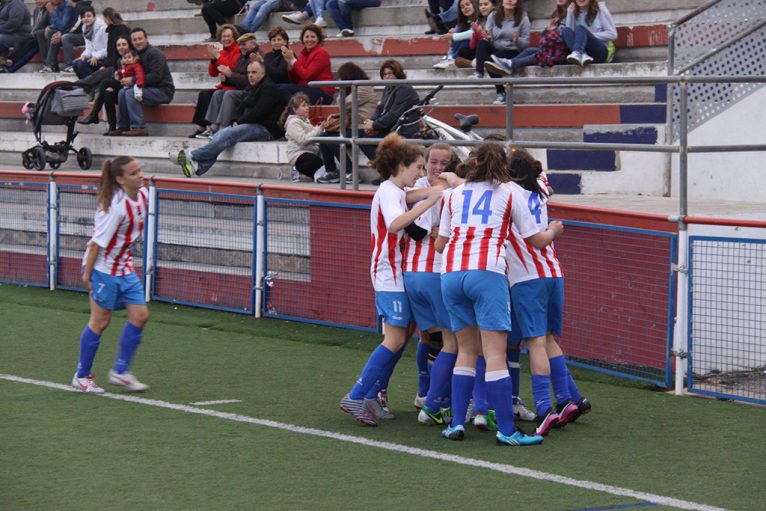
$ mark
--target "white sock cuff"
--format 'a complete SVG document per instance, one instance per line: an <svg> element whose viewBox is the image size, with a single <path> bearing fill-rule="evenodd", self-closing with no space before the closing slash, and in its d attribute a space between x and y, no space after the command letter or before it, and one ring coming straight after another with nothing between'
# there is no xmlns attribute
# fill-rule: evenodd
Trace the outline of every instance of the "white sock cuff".
<svg viewBox="0 0 766 511"><path fill-rule="evenodd" d="M465 366L460 366L458 367L454 367L453 374L456 375L474 377L476 376L476 369L471 367Z"/></svg>
<svg viewBox="0 0 766 511"><path fill-rule="evenodd" d="M509 362L511 361L507 362L508 367L514 369L519 369L520 367L520 363L518 362Z"/></svg>
<svg viewBox="0 0 766 511"><path fill-rule="evenodd" d="M485 373L485 382L492 382L504 379L510 377L508 369L504 370L492 371Z"/></svg>

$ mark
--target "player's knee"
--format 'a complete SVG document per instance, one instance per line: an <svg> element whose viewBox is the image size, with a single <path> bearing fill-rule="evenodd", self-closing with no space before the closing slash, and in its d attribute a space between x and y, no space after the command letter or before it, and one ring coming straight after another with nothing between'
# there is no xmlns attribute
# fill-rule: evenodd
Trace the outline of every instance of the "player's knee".
<svg viewBox="0 0 766 511"><path fill-rule="evenodd" d="M144 327L148 321L150 316L148 309L144 307L133 312L130 316L129 321L140 328Z"/></svg>

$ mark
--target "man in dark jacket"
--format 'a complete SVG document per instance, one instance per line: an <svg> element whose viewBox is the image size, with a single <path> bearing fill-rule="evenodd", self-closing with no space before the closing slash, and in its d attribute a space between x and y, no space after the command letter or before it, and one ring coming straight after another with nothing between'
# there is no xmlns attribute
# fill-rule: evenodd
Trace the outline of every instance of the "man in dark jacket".
<svg viewBox="0 0 766 511"><path fill-rule="evenodd" d="M0 56L6 56L10 51L10 49L16 46L18 42L29 36L31 31L31 19L30 12L24 4L23 0L0 0Z"/></svg>
<svg viewBox="0 0 766 511"><path fill-rule="evenodd" d="M35 0L36 7L33 11L31 18L31 34L21 40L14 46L13 50L7 58L0 58L0 73L6 72L11 73L15 72L31 60L39 51L36 35L38 33L42 34L49 23L49 14L47 8L48 0Z"/></svg>
<svg viewBox="0 0 766 511"><path fill-rule="evenodd" d="M209 143L203 147L192 151L185 149L178 152L169 154L171 161L179 164L187 178L195 174L200 176L207 172L214 164L221 152L239 142L248 141L270 141L283 136L283 131L279 124L280 115L286 106L281 92L267 75L264 65L260 62L250 62L247 69L250 86L242 100L234 124L215 133Z"/></svg>
<svg viewBox="0 0 766 511"><path fill-rule="evenodd" d="M119 92L118 98L119 110L116 130L106 133L111 136L148 136L148 129L145 123L142 105L151 106L170 103L174 96L175 88L172 76L168 66L166 58L160 50L150 45L145 31L141 28L134 28L131 32L131 38L133 46L140 56L140 62L144 70L144 87L141 101L137 100L134 94L134 77L126 77L121 80L123 87Z"/></svg>

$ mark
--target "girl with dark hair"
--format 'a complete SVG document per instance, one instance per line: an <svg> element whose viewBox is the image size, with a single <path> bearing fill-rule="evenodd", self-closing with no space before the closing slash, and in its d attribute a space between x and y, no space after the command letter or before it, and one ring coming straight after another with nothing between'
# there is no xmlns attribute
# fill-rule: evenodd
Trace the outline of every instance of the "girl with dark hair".
<svg viewBox="0 0 766 511"><path fill-rule="evenodd" d="M309 138L318 137L326 126L326 121L316 126L312 125L309 116L310 105L308 95L301 93L297 93L289 101L280 119L279 124L284 127L287 142L286 151L291 167L291 182L300 182L303 175L313 181L318 172L322 173L323 161L319 154L319 145L308 141Z"/></svg>
<svg viewBox="0 0 766 511"><path fill-rule="evenodd" d="M379 419L393 419L390 411L383 407L377 397L379 390L385 386L406 345L411 319L410 307L402 279L402 255L400 243L404 234L418 217L430 209L441 198L441 190L432 189L426 199L412 209L407 209L405 187L412 187L422 173L424 164L422 148L403 142L397 134L390 134L379 145L377 156L373 163L383 181L374 195L371 212L371 228L372 246L371 277L374 290L377 311L384 324L384 339L371 355L351 391L340 400L340 408L366 426L377 426Z"/></svg>
<svg viewBox="0 0 766 511"><path fill-rule="evenodd" d="M485 69L484 64L493 54L505 58L512 58L529 46L530 32L530 22L521 0L502 0L488 17L486 27L490 37L478 41L476 48L476 68L473 78L483 78ZM497 96L493 104L505 104L505 93L502 85L496 85ZM491 72L490 77L498 76Z"/></svg>
<svg viewBox="0 0 766 511"><path fill-rule="evenodd" d="M127 309L128 319L120 335L118 352L114 363L109 372L109 383L136 392L148 390L148 386L137 380L129 369L149 316L144 295L144 289L133 268L132 245L141 235L147 214L148 194L140 165L133 157L121 156L104 162L97 198L98 209L95 216L94 233L87 246L83 260L82 280L90 298L90 318L81 336L78 366L72 380L72 387L84 393L101 393L105 391L95 383L92 367L102 334L110 323L113 311Z"/></svg>
<svg viewBox="0 0 766 511"><path fill-rule="evenodd" d="M478 0L460 0L456 27L451 29L445 34L440 37L440 39L450 41L450 49L445 57L439 62L432 67L435 69L447 69L455 64L455 59L460 56L467 59L470 54L470 60L474 58L470 53L470 43L473 33L472 24L478 22L480 15Z"/></svg>
<svg viewBox="0 0 766 511"><path fill-rule="evenodd" d="M545 436L553 427L565 425L591 409L590 403L583 397L568 370L563 353L555 337L562 334L564 298L563 274L552 243L544 244L535 242L535 236L546 235L554 239L564 230L561 222L548 222L547 204L549 193L541 164L524 149L515 148L510 156L509 169L513 186L527 207L523 213L531 223L530 231L523 231L514 224L505 253L508 265L507 276L510 289L513 328L508 339L509 346L519 345L525 339L528 348L532 378L532 386L537 412L537 435ZM558 406L554 409L550 397L550 386L552 382Z"/></svg>
<svg viewBox="0 0 766 511"><path fill-rule="evenodd" d="M568 47L573 51L566 57L569 63L584 66L594 62L599 63L610 62L614 54L615 48L614 42L617 37L617 31L610 13L605 4L600 4L598 0L575 0L569 7L566 20L566 27L561 31Z"/></svg>
<svg viewBox="0 0 766 511"><path fill-rule="evenodd" d="M514 427L513 394L512 382L506 362L506 337L511 328L509 313L510 297L505 276L506 264L503 251L513 222L518 225L521 232L528 235L534 226L523 213L526 206L511 186L505 150L500 144L485 143L477 147L472 155L474 163L468 167L465 182L454 189L444 203L436 248L444 250L442 261L442 293L458 343L458 353L452 380L452 405L453 419L451 425L442 431L442 436L451 440L464 439L467 408L477 375L476 365L479 353L483 353L486 363L485 379L487 398L496 411L497 427L496 442L500 445L534 445L543 442L542 436L527 435Z"/></svg>

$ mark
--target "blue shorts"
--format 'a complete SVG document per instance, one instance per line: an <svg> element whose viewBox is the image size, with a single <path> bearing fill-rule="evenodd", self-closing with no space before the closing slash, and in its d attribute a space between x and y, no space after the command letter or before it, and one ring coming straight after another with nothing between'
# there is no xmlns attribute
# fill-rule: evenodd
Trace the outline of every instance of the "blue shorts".
<svg viewBox="0 0 766 511"><path fill-rule="evenodd" d="M125 308L125 304L145 305L144 287L134 272L124 276L112 276L94 269L91 276L91 285L92 287L91 298L101 307L108 310L121 310Z"/></svg>
<svg viewBox="0 0 766 511"><path fill-rule="evenodd" d="M383 318L383 322L390 325L407 328L411 321L412 315L409 302L407 296L404 292L391 292L375 291L375 302L378 316Z"/></svg>
<svg viewBox="0 0 766 511"><path fill-rule="evenodd" d="M511 330L510 313L510 299L508 289L507 279L504 274L481 270L467 270L469 271L450 272L442 274L442 291L444 302L450 317L452 331L456 332L468 326L478 325L481 330L506 331Z"/></svg>
<svg viewBox="0 0 766 511"><path fill-rule="evenodd" d="M405 288L412 312L418 327L423 332L437 327L450 329L450 318L444 304L441 292L441 274L432 272L404 272L404 279Z"/></svg>
<svg viewBox="0 0 766 511"><path fill-rule="evenodd" d="M530 280L513 285L510 291L512 304L512 318L513 328L512 335L514 341L531 338L544 336L549 332L560 336L562 332L564 299L564 280L560 278L547 278Z"/></svg>

